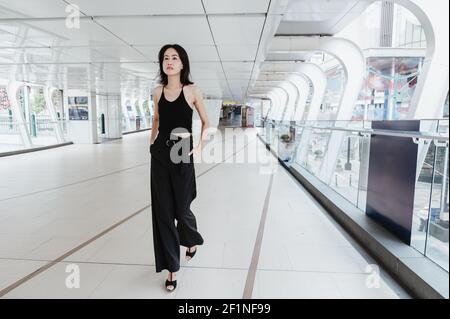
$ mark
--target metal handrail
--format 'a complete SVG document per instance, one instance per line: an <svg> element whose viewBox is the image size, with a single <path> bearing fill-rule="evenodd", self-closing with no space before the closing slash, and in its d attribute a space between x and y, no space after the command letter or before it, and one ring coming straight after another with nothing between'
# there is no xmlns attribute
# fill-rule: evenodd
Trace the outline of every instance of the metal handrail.
<svg viewBox="0 0 450 319"><path fill-rule="evenodd" d="M352 132L356 132L362 135L376 135L389 136L410 138L421 139L436 139L444 141L448 141L449 137L447 133L426 133L406 131L395 131L375 129L357 129L334 127L329 127L294 125L300 127L317 129L328 130L343 131Z"/></svg>
<svg viewBox="0 0 450 319"><path fill-rule="evenodd" d="M341 127L321 126L308 125L294 124L285 124L279 123L280 126L292 127L292 126L305 128L325 130L329 130L351 132L355 132L361 135L374 135L389 136L410 138L417 139L428 139L443 141L449 142L449 138L448 133L428 133L405 131L395 131L375 129L368 129L346 128Z"/></svg>

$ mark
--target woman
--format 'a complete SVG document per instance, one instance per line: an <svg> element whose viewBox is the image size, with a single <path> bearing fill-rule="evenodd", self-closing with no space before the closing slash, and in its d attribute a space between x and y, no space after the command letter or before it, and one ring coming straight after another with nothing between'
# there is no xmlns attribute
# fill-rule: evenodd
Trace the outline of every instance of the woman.
<svg viewBox="0 0 450 319"><path fill-rule="evenodd" d="M187 53L182 47L176 44L169 44L162 47L159 53L160 81L162 85L155 88L153 92L154 116L150 140L151 166L151 189L153 232L156 272L160 272L165 269L170 272L164 286L169 291L174 291L177 285L176 274L180 267L180 245L187 247L185 259L190 260L195 254L198 246L203 244L203 238L197 230L196 220L190 208L190 204L197 194L193 156L201 151L203 138L208 126L208 122L200 89L190 81L190 67ZM202 122L201 137L197 146L193 149L192 126L192 115L195 107Z"/></svg>

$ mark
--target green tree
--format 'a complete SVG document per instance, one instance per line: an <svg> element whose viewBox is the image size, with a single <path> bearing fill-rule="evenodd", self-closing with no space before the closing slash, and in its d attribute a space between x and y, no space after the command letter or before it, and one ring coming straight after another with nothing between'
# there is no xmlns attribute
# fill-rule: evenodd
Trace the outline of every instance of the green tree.
<svg viewBox="0 0 450 319"><path fill-rule="evenodd" d="M46 106L44 95L42 90L37 90L36 94L34 96L34 101L33 109L36 114L39 114L45 110Z"/></svg>

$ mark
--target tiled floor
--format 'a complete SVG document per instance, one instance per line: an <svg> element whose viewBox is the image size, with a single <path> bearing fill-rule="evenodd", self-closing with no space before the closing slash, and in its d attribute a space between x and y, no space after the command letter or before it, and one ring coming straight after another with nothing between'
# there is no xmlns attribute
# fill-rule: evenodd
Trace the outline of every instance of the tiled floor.
<svg viewBox="0 0 450 319"><path fill-rule="evenodd" d="M250 138L247 146L233 150L227 138L222 163L196 163L198 196L190 206L197 218L198 227L205 240L194 259L188 263L184 261L178 276L179 286L173 294L167 294L163 288L166 273L155 273L152 234L150 198L148 138L149 132L127 135L121 140L98 145L75 145L0 159L0 294L5 298L242 298L248 275L263 211L267 214L252 292L252 298L410 298L383 270L379 281L368 272L368 265L375 264L340 228L268 152L256 136L254 129L249 129ZM255 163L234 163L232 154L237 151L236 156L256 150L267 157L272 165ZM66 284L72 277L74 264L79 272L79 288L67 288ZM20 284L11 286L29 274L58 259L57 263ZM271 179L269 166L273 168L273 178L267 208L264 204ZM237 140L245 140L242 132Z"/></svg>

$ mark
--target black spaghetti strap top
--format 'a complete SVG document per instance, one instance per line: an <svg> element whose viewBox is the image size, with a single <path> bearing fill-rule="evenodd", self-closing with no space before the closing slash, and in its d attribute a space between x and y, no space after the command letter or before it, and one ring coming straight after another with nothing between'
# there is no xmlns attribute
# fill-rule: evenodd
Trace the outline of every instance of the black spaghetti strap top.
<svg viewBox="0 0 450 319"><path fill-rule="evenodd" d="M184 95L184 84L181 91L181 92L177 99L173 101L169 101L165 98L164 91L164 85L163 87L161 97L158 103L159 121L159 134L166 136L170 135L170 133L178 133L187 132L192 133L192 120L193 110L188 103Z"/></svg>

